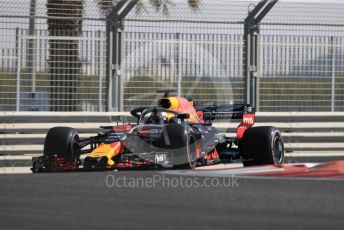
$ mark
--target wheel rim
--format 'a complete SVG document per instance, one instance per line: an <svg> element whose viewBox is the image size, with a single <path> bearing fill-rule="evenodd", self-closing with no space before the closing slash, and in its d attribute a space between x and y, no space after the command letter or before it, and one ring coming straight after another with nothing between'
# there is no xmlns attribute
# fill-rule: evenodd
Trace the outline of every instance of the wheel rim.
<svg viewBox="0 0 344 230"><path fill-rule="evenodd" d="M283 146L281 138L279 136L275 136L273 144L274 142L273 155L274 161L277 165L278 164L282 163L283 159Z"/></svg>
<svg viewBox="0 0 344 230"><path fill-rule="evenodd" d="M187 144L187 152L190 168L195 168L196 160L197 162L196 155L196 148L193 140L191 139L190 139Z"/></svg>

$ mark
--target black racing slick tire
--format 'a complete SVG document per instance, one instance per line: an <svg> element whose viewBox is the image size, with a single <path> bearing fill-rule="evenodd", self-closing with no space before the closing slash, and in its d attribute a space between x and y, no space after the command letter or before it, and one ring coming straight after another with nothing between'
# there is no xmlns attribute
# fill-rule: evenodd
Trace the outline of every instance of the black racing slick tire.
<svg viewBox="0 0 344 230"><path fill-rule="evenodd" d="M242 140L240 146L240 150L244 166L272 165L283 164L284 160L284 145L282 137L280 131L274 127L267 126L265 127L254 127L250 128L245 132Z"/></svg>
<svg viewBox="0 0 344 230"><path fill-rule="evenodd" d="M197 150L196 145L197 137L194 131L191 127L187 127L179 124L172 124L165 126L163 136L164 142L164 146L169 152L173 152L173 168L178 169L195 169L197 162L197 155L196 157Z"/></svg>
<svg viewBox="0 0 344 230"><path fill-rule="evenodd" d="M74 158L79 156L79 152L75 147L75 142L79 140L79 137L77 132L75 129L67 127L54 127L49 130L46 137L44 145L44 155L47 156L59 156L70 157Z"/></svg>

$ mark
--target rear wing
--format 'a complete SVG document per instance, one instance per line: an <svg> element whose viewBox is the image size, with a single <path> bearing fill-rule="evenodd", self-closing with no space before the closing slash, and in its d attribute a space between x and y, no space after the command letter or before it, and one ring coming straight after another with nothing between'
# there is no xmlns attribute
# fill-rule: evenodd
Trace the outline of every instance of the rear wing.
<svg viewBox="0 0 344 230"><path fill-rule="evenodd" d="M199 117L199 118L205 122L205 124L212 124L214 120L243 120L247 116L244 117L245 114L252 114L254 117L255 111L255 110L252 106L243 104L231 104L229 105L222 105L218 106L214 105L210 106L204 105L195 106L195 110L196 110ZM248 124L251 121L247 121ZM254 120L251 122L254 123Z"/></svg>

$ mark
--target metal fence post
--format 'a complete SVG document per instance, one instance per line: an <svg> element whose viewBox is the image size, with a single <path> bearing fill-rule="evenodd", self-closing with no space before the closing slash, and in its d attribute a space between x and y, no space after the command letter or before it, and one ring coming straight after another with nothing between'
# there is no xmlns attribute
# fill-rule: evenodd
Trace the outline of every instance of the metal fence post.
<svg viewBox="0 0 344 230"><path fill-rule="evenodd" d="M120 87L118 99L118 105L119 111L123 111L124 92L124 81L125 65L123 65L123 62L126 55L125 50L125 36L124 23L122 20L121 24L121 28L119 36L119 41L120 47L119 45L120 51L119 49L120 55L120 65L121 72L119 76L119 87Z"/></svg>
<svg viewBox="0 0 344 230"><path fill-rule="evenodd" d="M101 31L97 31L96 34L96 38L99 39L96 43L97 44L96 47L97 52L96 57L97 67L99 70L98 72L99 76L98 83L99 81L98 90L98 111L101 112L102 110L102 89L103 71L102 58L100 57L103 57L103 44L101 38Z"/></svg>
<svg viewBox="0 0 344 230"><path fill-rule="evenodd" d="M20 75L21 69L21 48L22 50L21 40L19 32L19 28L17 26L16 31L16 48L17 60L17 64L16 69L17 67L16 76L16 111L20 111L20 83L21 79Z"/></svg>
<svg viewBox="0 0 344 230"><path fill-rule="evenodd" d="M29 37L28 41L27 54L28 52L26 63L27 61L27 68L29 69L29 73L31 80L31 92L35 94L36 88L36 82L35 63L36 54L34 53L36 49L35 44L35 39L32 38L35 34L35 24L36 4L36 0L30 0L30 9L29 16L30 14L29 23Z"/></svg>
<svg viewBox="0 0 344 230"><path fill-rule="evenodd" d="M116 18L115 24L112 28L112 66L111 64L112 68L111 74L112 78L112 108L116 111L122 111L123 107L122 99L124 98L122 96L123 92L123 86L122 75L124 71L123 71L122 67L123 67L122 63L123 55L123 29L122 20L117 20Z"/></svg>
<svg viewBox="0 0 344 230"><path fill-rule="evenodd" d="M256 59L257 65L256 74L257 72L256 81L256 110L259 111L260 111L260 80L262 76L262 70L260 57L261 53L261 36L258 36L256 37L257 41L257 48Z"/></svg>
<svg viewBox="0 0 344 230"><path fill-rule="evenodd" d="M107 111L112 111L112 84L113 86L112 77L112 54L113 50L112 37L113 37L111 27L111 22L112 21L108 20L106 22L106 73L108 85L107 88L107 94L108 92L107 99Z"/></svg>
<svg viewBox="0 0 344 230"><path fill-rule="evenodd" d="M122 60L124 56L124 51L123 20L126 16L133 8L139 0L121 0L113 7L107 18L107 37L108 43L107 48L108 56L107 54L108 61L107 68L109 76L108 79L109 84L108 87L108 111L119 111L123 110L123 77Z"/></svg>
<svg viewBox="0 0 344 230"><path fill-rule="evenodd" d="M260 77L259 70L260 69L259 65L260 65L259 55L260 37L259 24L270 11L279 0L262 0L256 5L254 5L254 9L248 12L248 16L245 18L244 25L244 47L243 54L244 68L244 73L246 84L246 103L251 105L257 109L259 109L258 105L259 91L259 81L258 77Z"/></svg>
<svg viewBox="0 0 344 230"><path fill-rule="evenodd" d="M336 51L334 41L334 37L331 37L331 43L332 63L332 71L331 88L331 112L334 112L335 110L335 81L336 73L335 75L336 67Z"/></svg>
<svg viewBox="0 0 344 230"><path fill-rule="evenodd" d="M121 40L122 34L122 23L119 19L117 22L118 25L114 26L113 31L114 36L113 40L114 46L114 54L113 52L115 62L113 64L113 80L115 83L113 86L113 92L112 96L113 106L114 107L116 111L121 111L121 95L122 87L121 89L122 82L121 84L122 72L122 38Z"/></svg>
<svg viewBox="0 0 344 230"><path fill-rule="evenodd" d="M180 34L178 33L176 33L177 45L177 71L178 75L177 86L177 95L180 96L181 96L182 92L181 86L182 78L182 71L181 66L182 68L181 61L180 53L181 51L181 43Z"/></svg>

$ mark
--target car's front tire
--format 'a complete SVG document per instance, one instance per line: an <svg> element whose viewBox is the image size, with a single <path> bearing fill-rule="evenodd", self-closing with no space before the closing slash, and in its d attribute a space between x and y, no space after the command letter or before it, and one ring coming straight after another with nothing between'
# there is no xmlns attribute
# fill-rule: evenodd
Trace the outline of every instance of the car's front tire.
<svg viewBox="0 0 344 230"><path fill-rule="evenodd" d="M49 156L55 156L53 155L64 156L73 157L77 155L78 155L77 151L75 148L75 144L79 139L78 133L75 129L67 127L54 127L49 130L46 137L44 145L44 155Z"/></svg>
<svg viewBox="0 0 344 230"><path fill-rule="evenodd" d="M69 170L78 168L81 163L80 158L80 150L77 146L76 143L79 139L78 133L75 129L67 127L54 127L49 130L46 137L44 145L44 159L46 159L44 164L44 168L49 171ZM37 164L32 166L37 168Z"/></svg>

